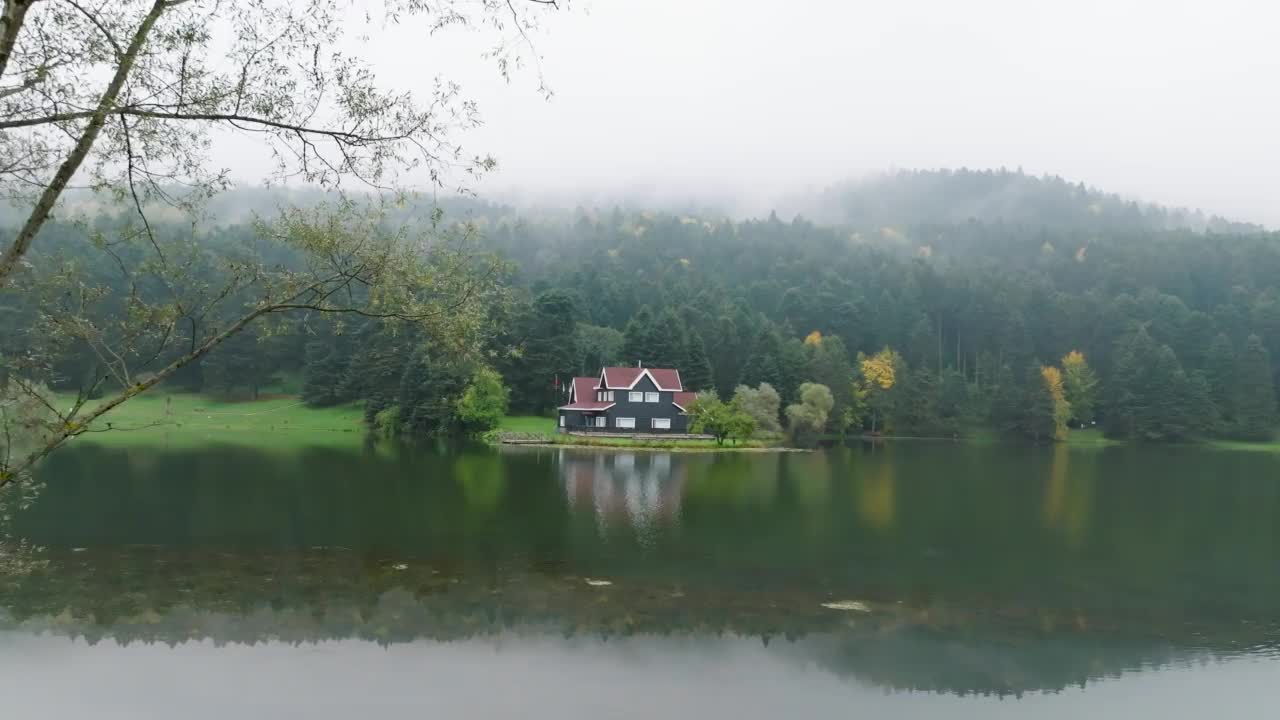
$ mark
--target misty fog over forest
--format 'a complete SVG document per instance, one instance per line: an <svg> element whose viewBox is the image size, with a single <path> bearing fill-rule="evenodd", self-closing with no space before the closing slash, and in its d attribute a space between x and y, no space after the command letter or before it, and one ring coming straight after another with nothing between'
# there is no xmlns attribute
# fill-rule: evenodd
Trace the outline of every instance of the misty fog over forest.
<svg viewBox="0 0 1280 720"><path fill-rule="evenodd" d="M1244 0L894 0L253 0L0 0L0 717L376 717L681 718L872 717L1193 719L1269 716L1280 658L1280 164L1280 5Z"/></svg>

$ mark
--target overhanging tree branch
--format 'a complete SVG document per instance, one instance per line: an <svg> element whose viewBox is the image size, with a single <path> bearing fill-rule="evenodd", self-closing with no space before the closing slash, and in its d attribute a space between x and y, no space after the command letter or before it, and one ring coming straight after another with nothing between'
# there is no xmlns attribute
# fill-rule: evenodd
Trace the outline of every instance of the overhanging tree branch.
<svg viewBox="0 0 1280 720"><path fill-rule="evenodd" d="M153 28L166 8L166 3L156 0L134 35L111 80L71 152L61 165L49 184L40 195L27 219L10 245L0 257L0 288L4 287L30 246L36 235L47 220L56 202L91 150L118 96ZM0 72L4 71L2 62L8 59L6 55L0 62ZM17 1L6 0L6 8ZM20 5L21 12L25 13L25 6Z"/></svg>

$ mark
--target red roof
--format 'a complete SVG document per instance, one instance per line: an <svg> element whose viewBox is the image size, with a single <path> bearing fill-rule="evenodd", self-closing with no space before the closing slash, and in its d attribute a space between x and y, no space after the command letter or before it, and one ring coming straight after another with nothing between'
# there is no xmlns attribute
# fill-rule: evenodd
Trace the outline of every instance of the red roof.
<svg viewBox="0 0 1280 720"><path fill-rule="evenodd" d="M678 370L673 369L630 367L607 367L602 370L604 386L610 389L628 389L634 386L641 376L647 373L660 390L671 391L679 391L683 390Z"/></svg>
<svg viewBox="0 0 1280 720"><path fill-rule="evenodd" d="M673 397L673 404L682 410L687 410L696 397L696 393L692 392L676 392Z"/></svg>
<svg viewBox="0 0 1280 720"><path fill-rule="evenodd" d="M572 383L571 404L563 406L559 409L578 410L603 410L611 407L616 403L595 401L598 379L594 377L574 377Z"/></svg>

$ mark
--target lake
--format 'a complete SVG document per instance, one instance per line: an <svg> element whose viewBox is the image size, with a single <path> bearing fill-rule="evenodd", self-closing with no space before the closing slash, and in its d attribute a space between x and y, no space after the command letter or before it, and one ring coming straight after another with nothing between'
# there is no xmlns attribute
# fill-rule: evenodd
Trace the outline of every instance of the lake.
<svg viewBox="0 0 1280 720"><path fill-rule="evenodd" d="M14 534L44 549L0 585L0 689L8 717L345 718L372 710L379 717L707 717L1188 718L1209 715L1264 716L1280 692L1280 456L1189 447L1023 448L905 442L800 453L686 453L432 447L298 450L115 448L82 445L57 453L40 469L46 487L33 505L13 518Z"/></svg>

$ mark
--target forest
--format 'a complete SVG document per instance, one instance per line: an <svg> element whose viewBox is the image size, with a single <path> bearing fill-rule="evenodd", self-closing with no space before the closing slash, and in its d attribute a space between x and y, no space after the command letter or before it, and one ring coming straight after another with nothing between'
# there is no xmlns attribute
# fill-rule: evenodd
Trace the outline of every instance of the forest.
<svg viewBox="0 0 1280 720"><path fill-rule="evenodd" d="M725 213L616 207L567 211L512 208L473 199L443 202L443 222L471 227L479 251L494 259L496 286L474 338L464 343L383 319L301 313L265 327L252 326L164 383L172 390L250 397L289 378L312 406L363 401L367 423L383 432L420 435L483 431L503 413L548 414L562 401L566 379L612 364L678 367L706 409L716 401L752 416L755 429L789 429L794 435L853 434L953 437L989 430L1037 442L1063 438L1074 428L1099 426L1109 437L1142 441L1186 441L1210 438L1271 440L1277 423L1275 387L1280 370L1280 235L1251 225L1138 203L1057 178L1002 171L897 172L792 201L810 215L734 218ZM88 223L50 223L33 267L91 267L105 289L93 306L103 326L146 286L114 286L95 237L116 222L104 214ZM241 211L202 229L160 224L157 233L199 234L193 277L214 285L228 258L255 244L256 225ZM82 341L58 347L44 381L56 390L101 389L102 360ZM0 334L16 345L34 345L40 299L12 290L0 296ZM388 222L422 223L427 211L410 207ZM274 260L286 266L295 260L281 248Z"/></svg>

